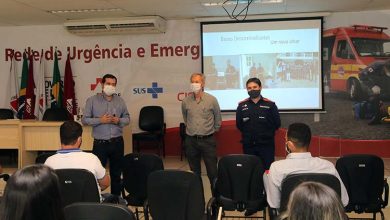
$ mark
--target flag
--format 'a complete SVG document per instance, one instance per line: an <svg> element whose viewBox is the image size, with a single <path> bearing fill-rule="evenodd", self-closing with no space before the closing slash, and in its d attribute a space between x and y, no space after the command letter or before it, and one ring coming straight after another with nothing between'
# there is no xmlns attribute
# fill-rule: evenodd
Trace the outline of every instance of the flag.
<svg viewBox="0 0 390 220"><path fill-rule="evenodd" d="M43 54L43 49L41 53L39 72L37 78L36 92L35 111L35 115L37 119L42 120L44 112L45 112L47 103L46 99L45 86L45 66Z"/></svg>
<svg viewBox="0 0 390 220"><path fill-rule="evenodd" d="M35 119L34 111L35 109L35 99L36 97L34 92L35 86L33 70L33 60L32 51L31 54L29 56L29 65L28 70L27 83L25 101L25 107L23 119Z"/></svg>
<svg viewBox="0 0 390 220"><path fill-rule="evenodd" d="M53 71L53 79L51 87L51 108L62 108L62 104L63 92L61 83L61 79L60 74L58 62L57 51L55 53L55 57Z"/></svg>
<svg viewBox="0 0 390 220"><path fill-rule="evenodd" d="M10 108L13 112L15 116L16 115L18 111L18 98L19 90L18 79L16 71L15 60L13 56L11 58L10 72L9 79L9 83L10 101Z"/></svg>
<svg viewBox="0 0 390 220"><path fill-rule="evenodd" d="M27 83L28 68L27 57L26 53L24 53L23 56L23 62L21 78L21 84L19 92L18 105L18 111L17 116L19 119L23 119L24 112L25 106L26 91Z"/></svg>
<svg viewBox="0 0 390 220"><path fill-rule="evenodd" d="M77 105L75 97L75 83L73 79L72 71L71 67L69 54L68 54L66 62L64 80L64 90L63 105L66 109L68 113L70 119L71 119L75 118L72 116L77 115Z"/></svg>

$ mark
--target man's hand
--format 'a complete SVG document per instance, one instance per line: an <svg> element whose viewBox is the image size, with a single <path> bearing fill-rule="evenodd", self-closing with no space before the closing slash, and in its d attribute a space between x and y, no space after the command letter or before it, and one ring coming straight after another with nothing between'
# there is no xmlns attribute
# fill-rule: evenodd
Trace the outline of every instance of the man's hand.
<svg viewBox="0 0 390 220"><path fill-rule="evenodd" d="M120 120L118 116L117 118L114 114L114 116L112 116L112 121L110 121L114 124L118 124Z"/></svg>
<svg viewBox="0 0 390 220"><path fill-rule="evenodd" d="M100 117L100 122L104 124L112 123L112 116L108 114L104 114L104 115Z"/></svg>

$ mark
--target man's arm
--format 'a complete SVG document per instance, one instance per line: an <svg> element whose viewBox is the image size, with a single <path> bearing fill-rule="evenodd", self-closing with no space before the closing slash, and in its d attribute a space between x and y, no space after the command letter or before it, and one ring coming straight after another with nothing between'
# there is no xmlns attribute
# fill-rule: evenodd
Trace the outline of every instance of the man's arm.
<svg viewBox="0 0 390 220"><path fill-rule="evenodd" d="M267 197L267 201L269 205L269 207L274 208L280 208L280 204L281 192L279 188L274 182L272 179L272 176L270 176L271 174L264 173L263 178L264 186Z"/></svg>
<svg viewBox="0 0 390 220"><path fill-rule="evenodd" d="M110 186L110 176L106 173L103 178L97 180L100 187L102 191L103 191Z"/></svg>
<svg viewBox="0 0 390 220"><path fill-rule="evenodd" d="M184 100L183 100L181 104L181 107L183 119L185 124L187 125L187 115L186 106Z"/></svg>
<svg viewBox="0 0 390 220"><path fill-rule="evenodd" d="M276 104L274 104L272 110L272 117L274 121L275 130L279 129L281 125L281 121L279 112L277 107Z"/></svg>
<svg viewBox="0 0 390 220"><path fill-rule="evenodd" d="M220 130L222 120L220 108L219 104L216 98L214 98L213 106L214 120L214 127L215 131L219 131L219 128Z"/></svg>
<svg viewBox="0 0 390 220"><path fill-rule="evenodd" d="M242 130L243 125L242 116L242 112L240 110L240 106L239 104L236 110L236 126L241 132Z"/></svg>
<svg viewBox="0 0 390 220"><path fill-rule="evenodd" d="M82 120L82 124L87 125L95 126L101 124L101 122L100 118L94 118L93 115L93 106L92 97L91 97L87 99L84 112L83 111L83 116L81 122Z"/></svg>
<svg viewBox="0 0 390 220"><path fill-rule="evenodd" d="M123 111L117 120L116 119L115 115L114 118L114 122L119 123L120 126L122 127L127 126L130 122L130 116L126 105L124 101L122 100L121 104L123 109Z"/></svg>
<svg viewBox="0 0 390 220"><path fill-rule="evenodd" d="M349 201L349 197L346 189L343 182L340 177L337 171L338 170L335 170L335 174L334 175L339 179L341 188L341 200L343 204L344 208L345 207L347 206Z"/></svg>

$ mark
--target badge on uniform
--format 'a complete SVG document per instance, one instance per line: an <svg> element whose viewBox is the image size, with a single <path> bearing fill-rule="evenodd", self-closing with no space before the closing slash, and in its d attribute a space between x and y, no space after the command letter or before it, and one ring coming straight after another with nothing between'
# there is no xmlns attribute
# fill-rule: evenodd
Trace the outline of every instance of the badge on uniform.
<svg viewBox="0 0 390 220"><path fill-rule="evenodd" d="M246 117L242 119L244 123L245 122L246 122L250 120L250 118L248 117Z"/></svg>

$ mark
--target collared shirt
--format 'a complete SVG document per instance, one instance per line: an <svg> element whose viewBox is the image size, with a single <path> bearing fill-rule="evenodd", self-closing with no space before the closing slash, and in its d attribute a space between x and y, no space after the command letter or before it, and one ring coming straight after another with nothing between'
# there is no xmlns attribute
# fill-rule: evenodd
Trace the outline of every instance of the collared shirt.
<svg viewBox="0 0 390 220"><path fill-rule="evenodd" d="M93 126L93 136L95 139L108 140L117 137L122 136L122 128L130 123L130 119L129 113L127 107L123 99L117 95L113 95L112 99L109 101L105 98L103 94L99 93L87 99L83 117L81 122L84 124ZM99 118L105 114L107 114L119 117L119 124L102 124Z"/></svg>
<svg viewBox="0 0 390 220"><path fill-rule="evenodd" d="M334 165L329 161L316 157L312 157L310 152L306 152L304 153L291 153L287 155L286 159L273 162L268 173L269 174L265 173L263 177L265 190L267 195L267 200L270 207L275 208L280 208L281 189L281 185L283 180L286 176L290 174L307 173L325 173L330 174L335 176L339 179L341 187L341 199L344 206L348 204L349 199L348 194L344 185Z"/></svg>
<svg viewBox="0 0 390 220"><path fill-rule="evenodd" d="M244 100L240 102L237 108L236 115L236 124L237 128L241 131L243 144L256 143L258 144L269 145L269 144L274 145L274 139L275 131L281 126L281 122L277 106L273 102L268 99L262 97L256 104L249 98Z"/></svg>
<svg viewBox="0 0 390 220"><path fill-rule="evenodd" d="M45 165L46 165L54 169L85 169L89 171L94 175L97 180L104 178L106 174L106 169L102 165L98 157L91 153L84 152L79 149L62 149L57 151L57 154L51 156L46 160ZM97 181L98 190L101 194L101 189ZM102 196L100 199L102 200Z"/></svg>
<svg viewBox="0 0 390 220"><path fill-rule="evenodd" d="M207 93L203 92L203 93L199 101L200 102L196 101L195 96L192 94L186 97L182 102L182 111L184 122L186 125L186 134L191 136L196 135L208 135L213 133L219 130L222 121L220 109L217 99L213 96Z"/></svg>

